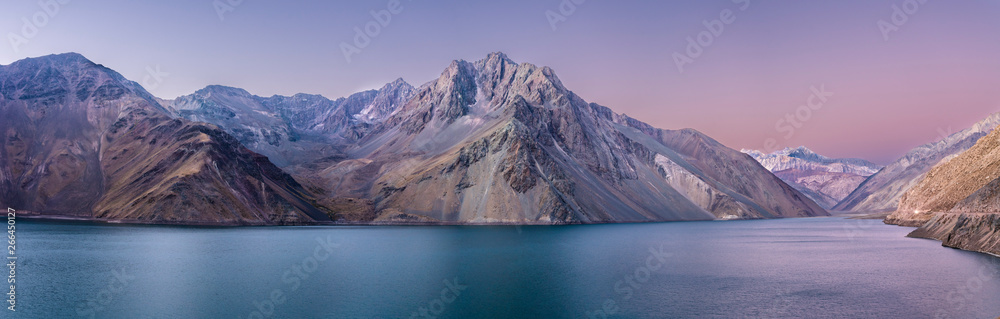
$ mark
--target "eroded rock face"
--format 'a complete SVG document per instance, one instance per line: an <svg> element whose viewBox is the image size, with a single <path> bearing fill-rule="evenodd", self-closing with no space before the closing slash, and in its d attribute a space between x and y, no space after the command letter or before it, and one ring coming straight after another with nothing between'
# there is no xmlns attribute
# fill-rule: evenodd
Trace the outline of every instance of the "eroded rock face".
<svg viewBox="0 0 1000 319"><path fill-rule="evenodd" d="M0 203L19 210L46 215L65 215L127 222L230 225L237 224L298 224L329 220L326 214L313 206L312 200L297 182L263 157L244 148L235 138L213 126L170 117L169 112L137 84L126 80L117 73L75 54L64 54L24 60L0 68L0 129L6 136L6 143L0 151ZM226 112L217 109L216 116L228 116Z"/></svg>
<svg viewBox="0 0 1000 319"><path fill-rule="evenodd" d="M912 237L941 240L944 246L966 250L988 253L1000 256L1000 214L992 213L938 213L907 236Z"/></svg>

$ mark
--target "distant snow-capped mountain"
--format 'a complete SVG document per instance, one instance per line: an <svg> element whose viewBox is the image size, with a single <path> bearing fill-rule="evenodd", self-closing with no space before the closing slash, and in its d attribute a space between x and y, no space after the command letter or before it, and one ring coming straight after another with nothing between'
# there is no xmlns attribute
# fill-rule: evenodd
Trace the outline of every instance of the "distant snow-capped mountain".
<svg viewBox="0 0 1000 319"><path fill-rule="evenodd" d="M861 159L853 158L835 159L820 155L803 146L796 148L788 148L768 154L755 150L742 150L780 178L805 194L825 208L830 209L847 196L870 176L878 172L883 166Z"/></svg>

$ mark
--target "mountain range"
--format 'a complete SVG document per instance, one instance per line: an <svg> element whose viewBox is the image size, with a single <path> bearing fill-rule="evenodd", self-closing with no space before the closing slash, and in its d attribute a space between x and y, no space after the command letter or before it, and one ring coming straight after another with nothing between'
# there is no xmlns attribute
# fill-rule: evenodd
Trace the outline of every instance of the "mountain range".
<svg viewBox="0 0 1000 319"><path fill-rule="evenodd" d="M830 209L846 197L870 176L879 171L883 167L865 160L852 158L844 159L833 159L818 154L802 146L797 148L788 148L768 154L754 150L740 150L755 159L774 174L812 199L825 209Z"/></svg>
<svg viewBox="0 0 1000 319"><path fill-rule="evenodd" d="M828 215L826 211L750 158L692 129L662 130L585 100L565 88L552 69L511 60L499 52L475 62L453 61L438 78L416 88L399 79L380 88L333 100L317 95L259 97L239 88L212 86L173 100L158 99L115 72L73 53L22 60L0 68L0 128L7 136L0 169L0 203L44 216L68 216L117 222L238 225L304 224L338 222L381 223L552 224L799 217Z"/></svg>
<svg viewBox="0 0 1000 319"><path fill-rule="evenodd" d="M138 84L103 66L94 63L77 54L64 54L18 61L0 68L0 129L5 135L4 146L0 151L0 202L25 213L134 223L260 225L313 223L330 220L328 214L314 204L315 200L291 177L262 156L247 149L231 136L213 125L175 118Z"/></svg>

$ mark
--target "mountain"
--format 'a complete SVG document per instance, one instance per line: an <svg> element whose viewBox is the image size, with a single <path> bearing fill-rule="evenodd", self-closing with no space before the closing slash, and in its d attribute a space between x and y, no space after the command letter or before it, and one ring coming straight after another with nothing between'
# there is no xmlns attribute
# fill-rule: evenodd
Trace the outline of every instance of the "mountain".
<svg viewBox="0 0 1000 319"><path fill-rule="evenodd" d="M192 121L212 123L223 129L244 145L252 148L257 152L266 156L277 163L284 163L288 161L287 151L291 148L282 145L297 142L298 138L288 123L278 114L263 106L257 98L245 90L215 85L200 90L190 95L179 97L168 104L169 108L174 111L175 115Z"/></svg>
<svg viewBox="0 0 1000 319"><path fill-rule="evenodd" d="M415 88L400 78L393 82L387 84L378 90L374 98L362 109L356 113L351 113L352 117L356 118L366 123L373 123L380 122L385 119L394 114L400 106L405 104L414 94Z"/></svg>
<svg viewBox="0 0 1000 319"><path fill-rule="evenodd" d="M879 171L881 166L862 159L833 159L817 154L803 146L795 149L788 148L769 154L754 150L740 150L755 159L781 179L803 193L825 209L830 209L847 196L869 177Z"/></svg>
<svg viewBox="0 0 1000 319"><path fill-rule="evenodd" d="M971 147L981 138L993 131L1000 123L1000 113L995 113L967 129L951 135L938 142L930 143L916 148L870 177L848 196L835 206L833 210L865 212L891 212L896 210L902 196L919 182L934 166L947 159L963 152Z"/></svg>
<svg viewBox="0 0 1000 319"><path fill-rule="evenodd" d="M920 226L921 229L911 235L939 239L958 248L983 251L1000 254L1000 214L997 208L1000 207L1000 131L996 130L981 139L970 149L944 162L930 170L923 179L903 196L898 209L886 219L887 223L909 226Z"/></svg>
<svg viewBox="0 0 1000 319"><path fill-rule="evenodd" d="M565 88L552 69L513 61L500 52L475 62L453 61L438 78L413 90L412 97L382 121L365 121L373 126L362 133L355 144L343 145L345 158L294 168L295 175L326 191L329 206L338 207L341 219L364 218L375 222L490 223L586 223L793 217L827 215L826 211L774 176L748 156L731 149L694 130L661 130L587 101Z"/></svg>
<svg viewBox="0 0 1000 319"><path fill-rule="evenodd" d="M883 166L861 159L852 158L838 159L834 159L817 154L804 146L796 148L788 148L767 154L754 150L743 150L741 151L751 156L763 165L767 169L774 172L788 170L792 169L804 171L821 171L835 173L844 173L861 176L871 176L880 170Z"/></svg>
<svg viewBox="0 0 1000 319"><path fill-rule="evenodd" d="M171 101L158 99L113 71L74 54L28 59L0 68L0 104L3 115L0 127L7 135L0 172L0 201L13 208L48 216L64 215L117 222L235 225L303 224L336 221L370 223L555 224L798 217L828 215L825 210L779 179L751 158L693 130L661 130L583 99L565 88L552 69L513 61L499 52L475 62L453 61L437 79L415 88L400 79L375 89L334 100L307 94L261 97L238 88L211 86Z"/></svg>
<svg viewBox="0 0 1000 319"><path fill-rule="evenodd" d="M371 90L357 93L345 98L331 100L319 95L297 94L289 97L276 95L267 98L253 95L243 89L213 85L166 103L176 116L190 120L215 124L238 139L240 143L267 157L281 167L315 161L323 158L342 155L337 148L328 146L352 143L368 127L368 123L381 121L412 96L413 87L399 79L378 90Z"/></svg>
<svg viewBox="0 0 1000 319"><path fill-rule="evenodd" d="M235 139L213 125L173 118L168 110L138 84L127 80L118 73L74 53L21 60L0 68L0 131L6 135L4 147L0 151L0 203L26 213L50 216L65 216L118 222L247 225L296 224L329 221L327 213L315 207L315 200L290 176L269 162L268 158L249 151Z"/></svg>

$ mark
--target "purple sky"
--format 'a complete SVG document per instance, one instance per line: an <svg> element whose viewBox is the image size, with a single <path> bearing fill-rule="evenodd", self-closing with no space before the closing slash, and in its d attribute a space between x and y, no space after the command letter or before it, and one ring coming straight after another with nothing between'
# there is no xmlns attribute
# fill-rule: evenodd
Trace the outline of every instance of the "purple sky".
<svg viewBox="0 0 1000 319"><path fill-rule="evenodd" d="M503 51L516 61L551 66L569 88L589 101L600 103L661 128L697 128L731 147L763 149L768 138L778 147L805 145L826 156L863 158L882 163L890 162L909 149L966 127L1000 109L1000 2L987 0L925 1L898 26L892 23L894 7L913 9L906 1L860 0L833 1L725 0L683 1L585 1L552 27L546 11L559 12L561 0L507 1L400 1L401 9L348 63L340 43L354 43L355 30L374 20L369 11L386 9L390 1L277 1L245 0L220 16L211 0L137 1L72 1L46 13L36 0L6 1L0 15L0 30L7 41L0 46L0 65L31 56L74 51L142 83L155 95L171 99L213 83L241 87L257 95L315 93L335 98L401 78L418 85L435 78L454 59L478 60L493 51ZM720 34L679 72L673 53L684 53L691 38L707 30L703 22L717 19L727 10L732 10ZM814 110L799 109L809 101L813 86L834 94ZM886 39L878 26L881 19L896 29ZM24 19L39 21L37 31L24 28ZM157 68L168 75L159 80L149 74ZM789 113L797 123L780 122ZM12 35L26 41L11 44Z"/></svg>

